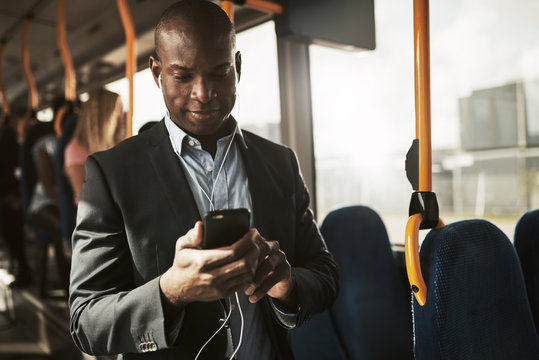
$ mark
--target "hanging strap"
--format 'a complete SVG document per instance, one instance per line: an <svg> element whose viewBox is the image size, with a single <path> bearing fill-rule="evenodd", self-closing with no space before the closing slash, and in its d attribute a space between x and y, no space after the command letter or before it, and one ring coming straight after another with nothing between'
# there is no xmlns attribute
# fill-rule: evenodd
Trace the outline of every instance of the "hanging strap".
<svg viewBox="0 0 539 360"><path fill-rule="evenodd" d="M58 0L57 3L56 13L57 23L57 44L65 69L65 86L64 84L65 94L64 96L67 103L62 106L56 113L54 121L54 129L57 137L61 137L62 133L61 125L61 121L66 113L70 110L70 106L73 106L76 99L76 76L71 56L66 39L66 28L64 10L64 0Z"/></svg>
<svg viewBox="0 0 539 360"><path fill-rule="evenodd" d="M126 38L126 75L129 85L129 102L126 120L126 137L131 137L133 133L134 94L134 74L136 70L136 35L132 17L129 10L126 0L117 0L117 4L120 14Z"/></svg>
<svg viewBox="0 0 539 360"><path fill-rule="evenodd" d="M21 37L21 53L22 63L24 75L28 85L28 105L34 115L38 108L38 96L37 89L34 78L32 74L30 63L30 56L28 48L28 35L32 19L28 17L24 22Z"/></svg>

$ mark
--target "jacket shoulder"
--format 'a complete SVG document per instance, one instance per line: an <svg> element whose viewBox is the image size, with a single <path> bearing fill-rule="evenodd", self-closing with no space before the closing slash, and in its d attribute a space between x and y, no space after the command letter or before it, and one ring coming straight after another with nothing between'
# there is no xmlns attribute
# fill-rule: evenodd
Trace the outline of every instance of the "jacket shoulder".
<svg viewBox="0 0 539 360"><path fill-rule="evenodd" d="M249 131L242 130L248 149L251 146L264 153L269 154L283 156L290 156L290 152L294 152L290 148L284 145L276 143L270 140L264 138Z"/></svg>
<svg viewBox="0 0 539 360"><path fill-rule="evenodd" d="M115 167L121 166L121 164L129 164L140 161L140 157L149 151L149 149L164 139L168 139L166 129L162 120L150 129L122 141L110 149L103 151L97 152L91 155L99 163L105 166L109 165Z"/></svg>

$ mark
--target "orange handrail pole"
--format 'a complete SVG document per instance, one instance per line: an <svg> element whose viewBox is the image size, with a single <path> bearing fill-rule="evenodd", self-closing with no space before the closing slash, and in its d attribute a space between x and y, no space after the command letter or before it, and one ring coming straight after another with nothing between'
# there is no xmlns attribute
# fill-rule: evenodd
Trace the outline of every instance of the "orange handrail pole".
<svg viewBox="0 0 539 360"><path fill-rule="evenodd" d="M5 116L9 115L10 111L9 101L8 100L3 85L3 77L2 72L3 74L2 68L3 60L2 62L3 56L3 52L5 48L6 43L2 42L1 44L0 42L0 97L2 101L3 110L4 116Z"/></svg>
<svg viewBox="0 0 539 360"><path fill-rule="evenodd" d="M134 74L136 70L136 55L135 42L136 36L133 21L126 0L117 0L117 3L126 37L126 75L129 85L129 103L126 120L126 137L131 137L133 132L134 95Z"/></svg>
<svg viewBox="0 0 539 360"><path fill-rule="evenodd" d="M270 1L258 0L246 0L245 5L245 7L248 7L253 9L280 15L283 13L283 9L282 5Z"/></svg>
<svg viewBox="0 0 539 360"><path fill-rule="evenodd" d="M432 191L432 169L431 146L431 134L430 85L429 22L429 0L414 0L414 51L415 107L416 129L416 137L419 141L419 186L418 191Z"/></svg>
<svg viewBox="0 0 539 360"><path fill-rule="evenodd" d="M31 70L30 61L30 57L28 49L28 41L27 41L29 29L31 24L31 19L27 18L24 23L21 38L21 54L23 69L24 74L28 85L29 91L29 108L33 111L37 111L38 107L38 97L37 88Z"/></svg>
<svg viewBox="0 0 539 360"><path fill-rule="evenodd" d="M427 288L422 275L418 251L419 247L418 239L419 235L419 228L423 219L422 214L413 214L408 220L406 227L405 240L405 256L407 273L410 285L416 299L421 307L425 304L427 297Z"/></svg>
<svg viewBox="0 0 539 360"><path fill-rule="evenodd" d="M222 0L221 2L221 6L224 11L226 12L229 17L230 21L234 24L234 4L232 0Z"/></svg>
<svg viewBox="0 0 539 360"><path fill-rule="evenodd" d="M76 76L71 56L69 50L66 38L66 30L64 10L64 0L58 0L56 12L57 20L57 42L65 69L65 97L66 101L74 101L76 98ZM61 126L61 120L67 109L67 105L60 108L54 120L54 128L57 136L60 137L62 133Z"/></svg>

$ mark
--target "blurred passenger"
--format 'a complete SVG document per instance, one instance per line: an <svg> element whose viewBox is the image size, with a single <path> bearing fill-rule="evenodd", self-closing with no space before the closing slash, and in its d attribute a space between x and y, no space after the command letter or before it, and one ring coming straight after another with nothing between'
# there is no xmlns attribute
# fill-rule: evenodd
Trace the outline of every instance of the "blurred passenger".
<svg viewBox="0 0 539 360"><path fill-rule="evenodd" d="M64 171L64 157L65 149L73 137L74 132L78 121L78 115L80 108L80 104L78 100L68 102L62 97L53 105L55 109L55 130L57 129L56 124L60 123L61 134L57 134L57 152L54 160L56 184L57 184L59 196L59 206L62 229L62 236L67 244L71 247L71 237L75 224L75 205L73 201L74 197L71 183ZM66 109L63 112L59 109Z"/></svg>
<svg viewBox="0 0 539 360"><path fill-rule="evenodd" d="M21 116L20 112L13 117L6 116L5 122L0 127L0 233L8 248L12 267L16 264L15 279L15 284L21 286L27 285L32 282L32 277L25 250L24 240L23 219L20 183L16 173L18 166L18 158L19 146L17 140L17 123Z"/></svg>
<svg viewBox="0 0 539 360"><path fill-rule="evenodd" d="M26 220L29 205L32 199L34 190L37 182L37 170L33 150L35 143L44 136L50 134L54 134L53 123L49 122L38 122L34 112L29 111L25 111L20 113L20 119L17 124L18 139L20 144L19 157L19 166L21 170L21 184L23 203L23 214Z"/></svg>
<svg viewBox="0 0 539 360"><path fill-rule="evenodd" d="M57 268L61 287L67 291L68 285L69 267L64 248L64 244L62 238L60 216L58 198L58 189L55 178L54 169L54 160L56 156L57 148L57 140L54 132L49 132L38 138L32 146L32 151L33 161L36 167L37 179L27 213L27 222L32 226L34 231L41 242L42 258L41 269L42 275L40 287L40 292L42 296L46 296L46 276L44 276L47 269L48 245L53 244ZM46 236L40 234L44 229Z"/></svg>
<svg viewBox="0 0 539 360"><path fill-rule="evenodd" d="M65 171L70 180L74 194L74 202L77 203L85 176L85 169L84 167L87 156L95 152L105 150L112 147L124 138L124 115L122 102L120 96L116 93L103 89L98 89L89 93L89 100L82 104L78 122L72 139L66 147L64 157L65 167Z"/></svg>

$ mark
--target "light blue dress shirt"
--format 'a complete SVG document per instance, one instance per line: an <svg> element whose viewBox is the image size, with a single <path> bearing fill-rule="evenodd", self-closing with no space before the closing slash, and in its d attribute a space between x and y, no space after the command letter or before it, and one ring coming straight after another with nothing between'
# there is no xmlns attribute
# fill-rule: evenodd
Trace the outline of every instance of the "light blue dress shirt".
<svg viewBox="0 0 539 360"><path fill-rule="evenodd" d="M200 142L186 133L173 122L167 113L165 117L165 125L169 134L172 145L181 162L194 197L201 217L210 209L210 199L213 190L213 209L248 208L253 215L252 203L247 176L241 155L240 147L247 148L239 125L225 159L226 151L231 141L232 134L218 140L215 159L206 151L202 149ZM244 319L242 343L237 354L238 359L274 360L276 356L269 336L264 321L260 303L252 304L248 301L248 297L239 291L239 299ZM234 348L227 350L229 357L237 347L239 341L241 325L241 320L235 296L231 296L231 300L234 305L230 320L230 326ZM279 312L273 303L274 311ZM253 224L253 216L251 216L251 227ZM222 165L221 172L218 177L219 169Z"/></svg>

